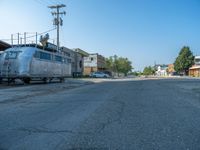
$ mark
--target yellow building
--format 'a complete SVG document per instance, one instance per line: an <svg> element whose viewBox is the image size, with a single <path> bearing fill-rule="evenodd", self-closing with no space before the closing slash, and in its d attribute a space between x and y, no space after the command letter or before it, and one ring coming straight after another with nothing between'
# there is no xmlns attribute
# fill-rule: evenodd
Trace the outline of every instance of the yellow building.
<svg viewBox="0 0 200 150"><path fill-rule="evenodd" d="M168 70L167 71L169 75L171 75L175 72L174 65L175 64L169 64L168 66Z"/></svg>

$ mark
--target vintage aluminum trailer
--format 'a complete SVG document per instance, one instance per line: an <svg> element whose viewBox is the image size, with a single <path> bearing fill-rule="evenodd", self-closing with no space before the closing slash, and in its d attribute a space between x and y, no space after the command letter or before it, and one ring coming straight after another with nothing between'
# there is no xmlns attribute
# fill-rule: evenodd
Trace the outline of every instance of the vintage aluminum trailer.
<svg viewBox="0 0 200 150"><path fill-rule="evenodd" d="M69 56L67 56L60 52L47 51L37 47L37 45L28 46L24 45L26 46L18 46L10 48L4 51L3 55L1 56L0 65L0 75L2 79L7 79L9 83L10 82L15 80L16 79L20 79L26 83L30 83L31 80L37 80L39 79L44 81L45 82L49 82L54 78L58 78L61 82L65 80L63 78L71 76L71 60Z"/></svg>
<svg viewBox="0 0 200 150"><path fill-rule="evenodd" d="M2 82L1 71L1 66L2 68L1 62L2 64L3 51L0 51L0 84Z"/></svg>

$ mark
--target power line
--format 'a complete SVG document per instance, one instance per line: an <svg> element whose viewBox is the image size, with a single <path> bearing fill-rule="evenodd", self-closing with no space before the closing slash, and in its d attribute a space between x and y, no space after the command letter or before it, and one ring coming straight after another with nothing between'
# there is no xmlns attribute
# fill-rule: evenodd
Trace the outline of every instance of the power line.
<svg viewBox="0 0 200 150"><path fill-rule="evenodd" d="M54 2L50 0L35 0L35 2L41 5L46 7L46 6L50 5L54 5L58 3L56 2Z"/></svg>
<svg viewBox="0 0 200 150"><path fill-rule="evenodd" d="M27 34L35 34L35 35L30 36L26 37L26 39L36 37L36 36L42 35L49 32L56 30L56 28L51 28L53 29L50 29L46 31L39 33L35 32L24 32ZM0 39L0 40L5 41L18 40L18 39ZM25 35L20 33L19 33L15 33L10 35L17 35L15 34L20 35ZM22 37L19 39L25 39L24 37L22 38ZM36 34L37 33L37 35Z"/></svg>
<svg viewBox="0 0 200 150"><path fill-rule="evenodd" d="M50 32L56 29L57 28L53 28L51 29L46 31L39 34L37 35L41 35L45 33Z"/></svg>
<svg viewBox="0 0 200 150"><path fill-rule="evenodd" d="M52 1L50 0L43 0L46 4L46 6L50 5L54 5L56 3L52 3Z"/></svg>
<svg viewBox="0 0 200 150"><path fill-rule="evenodd" d="M47 5L55 5L59 3L52 0L48 0L49 4Z"/></svg>
<svg viewBox="0 0 200 150"><path fill-rule="evenodd" d="M39 0L38 0L36 0L34 1L43 6L47 4L45 3L44 2Z"/></svg>
<svg viewBox="0 0 200 150"><path fill-rule="evenodd" d="M58 0L50 0L54 5L59 4L59 5L62 4L62 1Z"/></svg>

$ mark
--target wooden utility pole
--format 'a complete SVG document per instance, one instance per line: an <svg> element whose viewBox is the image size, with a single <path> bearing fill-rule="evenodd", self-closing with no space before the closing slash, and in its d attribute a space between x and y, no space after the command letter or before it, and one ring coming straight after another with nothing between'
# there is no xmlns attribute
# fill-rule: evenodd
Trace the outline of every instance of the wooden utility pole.
<svg viewBox="0 0 200 150"><path fill-rule="evenodd" d="M59 5L47 6L52 9L56 9L56 11L51 13L53 14L51 15L56 16L54 19L53 24L56 25L57 29L57 51L59 52L60 51L59 46L60 48L59 39L59 26L62 26L63 25L63 21L61 17L60 19L60 14L63 15L61 14L65 15L67 13L65 11L61 12L60 13L60 8L66 7L66 5L62 4Z"/></svg>

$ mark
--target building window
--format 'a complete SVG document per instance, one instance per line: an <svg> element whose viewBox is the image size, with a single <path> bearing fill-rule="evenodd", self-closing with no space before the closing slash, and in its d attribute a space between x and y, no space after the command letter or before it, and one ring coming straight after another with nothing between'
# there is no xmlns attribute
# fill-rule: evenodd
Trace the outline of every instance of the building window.
<svg viewBox="0 0 200 150"><path fill-rule="evenodd" d="M79 67L82 68L82 60L80 60L79 63Z"/></svg>

